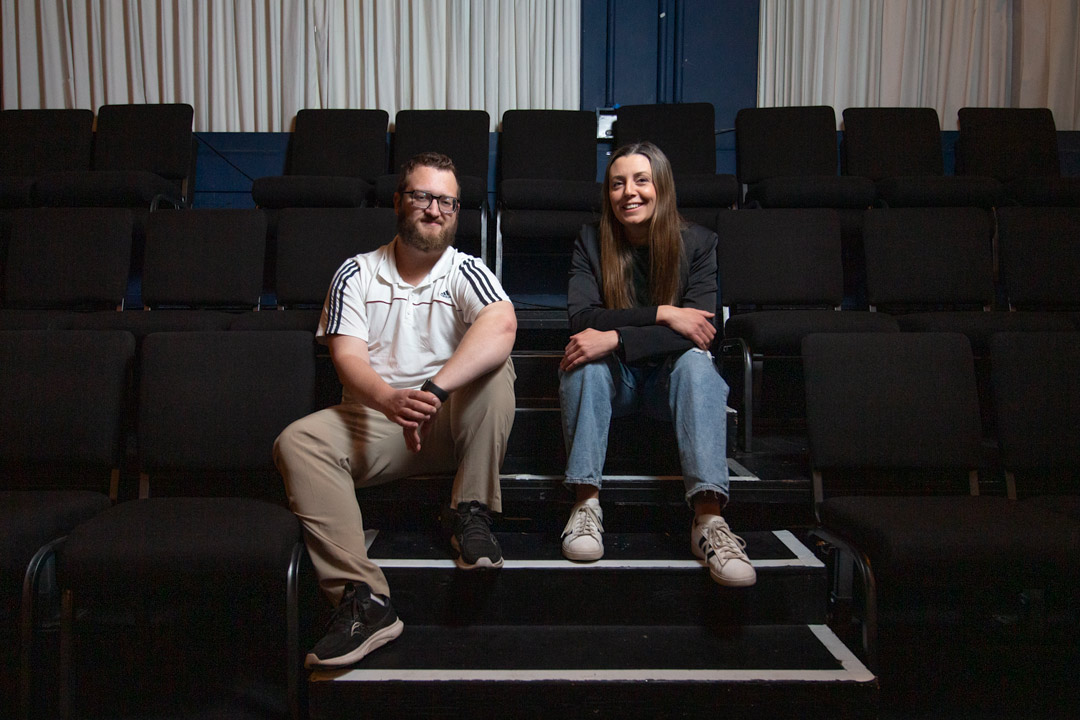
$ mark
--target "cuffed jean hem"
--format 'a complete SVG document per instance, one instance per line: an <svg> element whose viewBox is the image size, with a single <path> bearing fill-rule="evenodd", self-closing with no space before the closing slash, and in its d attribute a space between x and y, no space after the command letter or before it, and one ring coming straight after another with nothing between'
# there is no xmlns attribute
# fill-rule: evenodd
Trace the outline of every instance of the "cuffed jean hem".
<svg viewBox="0 0 1080 720"><path fill-rule="evenodd" d="M719 487L719 486L702 482L695 484L687 490L684 497L691 510L694 510L694 500L695 496L708 492L713 493L721 499L721 507L726 507L730 499L728 491Z"/></svg>
<svg viewBox="0 0 1080 720"><path fill-rule="evenodd" d="M563 484L567 487L571 489L578 485L588 485L593 486L599 489L602 484L602 480L599 478L565 478Z"/></svg>

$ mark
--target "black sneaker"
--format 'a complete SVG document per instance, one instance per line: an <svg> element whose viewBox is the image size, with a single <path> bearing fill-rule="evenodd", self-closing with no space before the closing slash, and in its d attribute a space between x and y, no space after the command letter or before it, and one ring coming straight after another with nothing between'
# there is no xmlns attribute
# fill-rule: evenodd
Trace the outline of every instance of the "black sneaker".
<svg viewBox="0 0 1080 720"><path fill-rule="evenodd" d="M453 537L451 543L455 553L455 562L460 569L490 568L500 568L503 564L501 549L490 529L492 521L487 506L474 500L468 503L463 502L458 505L453 518Z"/></svg>
<svg viewBox="0 0 1080 720"><path fill-rule="evenodd" d="M399 619L386 596L377 596L377 600L373 598L369 587L363 582L355 586L347 584L341 601L329 621L325 635L305 657L305 667L336 668L356 663L372 651L397 638L403 630L403 622Z"/></svg>

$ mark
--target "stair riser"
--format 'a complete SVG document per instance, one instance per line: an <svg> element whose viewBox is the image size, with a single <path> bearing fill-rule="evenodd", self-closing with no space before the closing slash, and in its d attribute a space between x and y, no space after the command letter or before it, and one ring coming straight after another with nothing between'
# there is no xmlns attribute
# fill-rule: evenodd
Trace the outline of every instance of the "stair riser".
<svg viewBox="0 0 1080 720"><path fill-rule="evenodd" d="M506 569L493 572L464 572L448 569L384 567L396 610L405 623L452 625L563 625L586 624L649 625L657 624L719 627L754 624L821 624L825 623L827 590L824 570L760 568L757 585L747 588L723 588L711 580L705 567L686 570L598 569Z"/></svg>
<svg viewBox="0 0 1080 720"><path fill-rule="evenodd" d="M309 717L314 720L348 717L377 717L381 719L418 718L457 720L463 717L507 717L542 720L558 717L594 717L627 720L721 717L728 720L799 717L807 720L868 719L877 717L877 689L874 683L836 682L832 683L766 682L721 683L711 682L454 682L365 683L363 688L349 687L357 683L316 682L309 685Z"/></svg>

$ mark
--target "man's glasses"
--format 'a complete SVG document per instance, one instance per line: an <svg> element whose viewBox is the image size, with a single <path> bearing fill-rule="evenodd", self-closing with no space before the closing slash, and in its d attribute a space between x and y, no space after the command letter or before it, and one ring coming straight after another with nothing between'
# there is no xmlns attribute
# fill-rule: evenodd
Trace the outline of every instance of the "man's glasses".
<svg viewBox="0 0 1080 720"><path fill-rule="evenodd" d="M439 210L445 214L452 214L456 212L459 206L459 200L455 197L444 195L440 196L424 191L417 191L404 191L402 194L410 196L412 205L416 208L423 210L429 208L433 200L438 202Z"/></svg>

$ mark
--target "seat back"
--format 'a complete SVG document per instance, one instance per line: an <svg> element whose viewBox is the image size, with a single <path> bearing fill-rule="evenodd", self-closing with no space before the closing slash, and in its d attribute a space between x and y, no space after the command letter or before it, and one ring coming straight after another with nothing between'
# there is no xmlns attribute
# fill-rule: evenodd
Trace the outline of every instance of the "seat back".
<svg viewBox="0 0 1080 720"><path fill-rule="evenodd" d="M122 305L126 289L132 245L132 218L130 210L119 208L36 208L15 211L7 261L5 265L4 306L10 308L44 308L77 310L114 309Z"/></svg>
<svg viewBox="0 0 1080 720"><path fill-rule="evenodd" d="M1080 401L1080 332L1025 332L1021 333L997 333L990 342L991 384L1001 463L1009 471L1039 471L1045 474L1054 474L1068 481L1065 487L1053 488L1080 494Z"/></svg>
<svg viewBox="0 0 1080 720"><path fill-rule="evenodd" d="M907 208L877 209L866 212L863 230L867 294L870 304L881 307L921 309L929 306L957 308L964 306L979 308L990 306L994 300L992 225L989 214L981 208Z"/></svg>
<svg viewBox="0 0 1080 720"><path fill-rule="evenodd" d="M501 180L524 179L555 181L575 181L596 182L596 115L590 111L556 110L507 110L503 115L499 146L500 157L499 170Z"/></svg>
<svg viewBox="0 0 1080 720"><path fill-rule="evenodd" d="M944 172L940 125L937 113L933 108L848 108L843 111L844 129L842 147L842 162L844 174L867 177L875 181L883 178L903 176L942 176Z"/></svg>
<svg viewBox="0 0 1080 720"><path fill-rule="evenodd" d="M10 109L0 111L0 176L32 176L48 172L90 170L94 116L89 109Z"/></svg>
<svg viewBox="0 0 1080 720"><path fill-rule="evenodd" d="M395 127L392 141L393 153L392 172L396 173L407 160L420 152L433 151L448 155L454 162L459 176L478 178L486 183L488 172L488 136L490 121L488 112L480 110L400 110L395 117Z"/></svg>
<svg viewBox="0 0 1080 720"><path fill-rule="evenodd" d="M162 211L149 214L147 221L145 254L142 281L143 304L149 307L174 306L250 309L259 305L262 288L266 235L266 221L264 213L258 210L209 209L205 210Z"/></svg>
<svg viewBox="0 0 1080 720"><path fill-rule="evenodd" d="M836 117L833 108L826 106L802 106L798 107L746 108L739 110L735 120L737 177L740 183L752 184L774 177L825 176L837 175Z"/></svg>
<svg viewBox="0 0 1080 720"><path fill-rule="evenodd" d="M387 133L389 118L387 111L374 109L301 109L296 116L294 130L291 136L286 174L299 175L358 177L371 182L387 172Z"/></svg>
<svg viewBox="0 0 1080 720"><path fill-rule="evenodd" d="M813 468L974 469L980 462L981 427L973 357L967 337L952 333L861 333L853 334L810 334L801 341L805 383L807 431Z"/></svg>
<svg viewBox="0 0 1080 720"><path fill-rule="evenodd" d="M99 489L107 487L110 471L119 468L122 449L122 416L135 350L135 339L127 332L69 331L0 331L0 460L0 467L21 469L17 476L19 483L39 488L60 487L77 478L93 479Z"/></svg>
<svg viewBox="0 0 1080 720"><path fill-rule="evenodd" d="M305 331L276 331L272 332L166 332L149 334L143 343L139 408L139 454L141 471L147 475L165 471L214 472L273 469L272 448L277 435L294 420L312 411L314 400L314 371L313 334Z"/></svg>
<svg viewBox="0 0 1080 720"><path fill-rule="evenodd" d="M188 178L191 169L193 109L189 104L165 104L102 105L99 109L95 134L93 169L112 171L148 171L178 183Z"/></svg>
<svg viewBox="0 0 1080 720"><path fill-rule="evenodd" d="M639 141L651 141L661 149L670 161L676 179L681 175L701 175L714 174L716 170L715 145L714 109L712 103L680 103L675 104L626 105L619 108L614 130L616 147Z"/></svg>
<svg viewBox="0 0 1080 720"><path fill-rule="evenodd" d="M1019 309L1076 309L1080 307L1080 208L1048 207L1043 208L1005 207L998 210L998 224L1002 274L1010 304Z"/></svg>
<svg viewBox="0 0 1080 720"><path fill-rule="evenodd" d="M276 275L276 291L278 304L287 307L318 307L322 305L334 274L346 259L361 253L369 252L389 242L395 236L397 217L392 208L295 208L281 210L278 222Z"/></svg>
<svg viewBox="0 0 1080 720"><path fill-rule="evenodd" d="M762 209L718 213L717 221L719 286L721 305L731 307L742 305L763 306L840 306L844 295L841 247L840 221L835 211L827 209Z"/></svg>
<svg viewBox="0 0 1080 720"><path fill-rule="evenodd" d="M1026 177L1047 176L1059 176L1060 172L1056 128L1051 109L1045 108L962 108L958 111L957 174L989 176L1004 182Z"/></svg>

